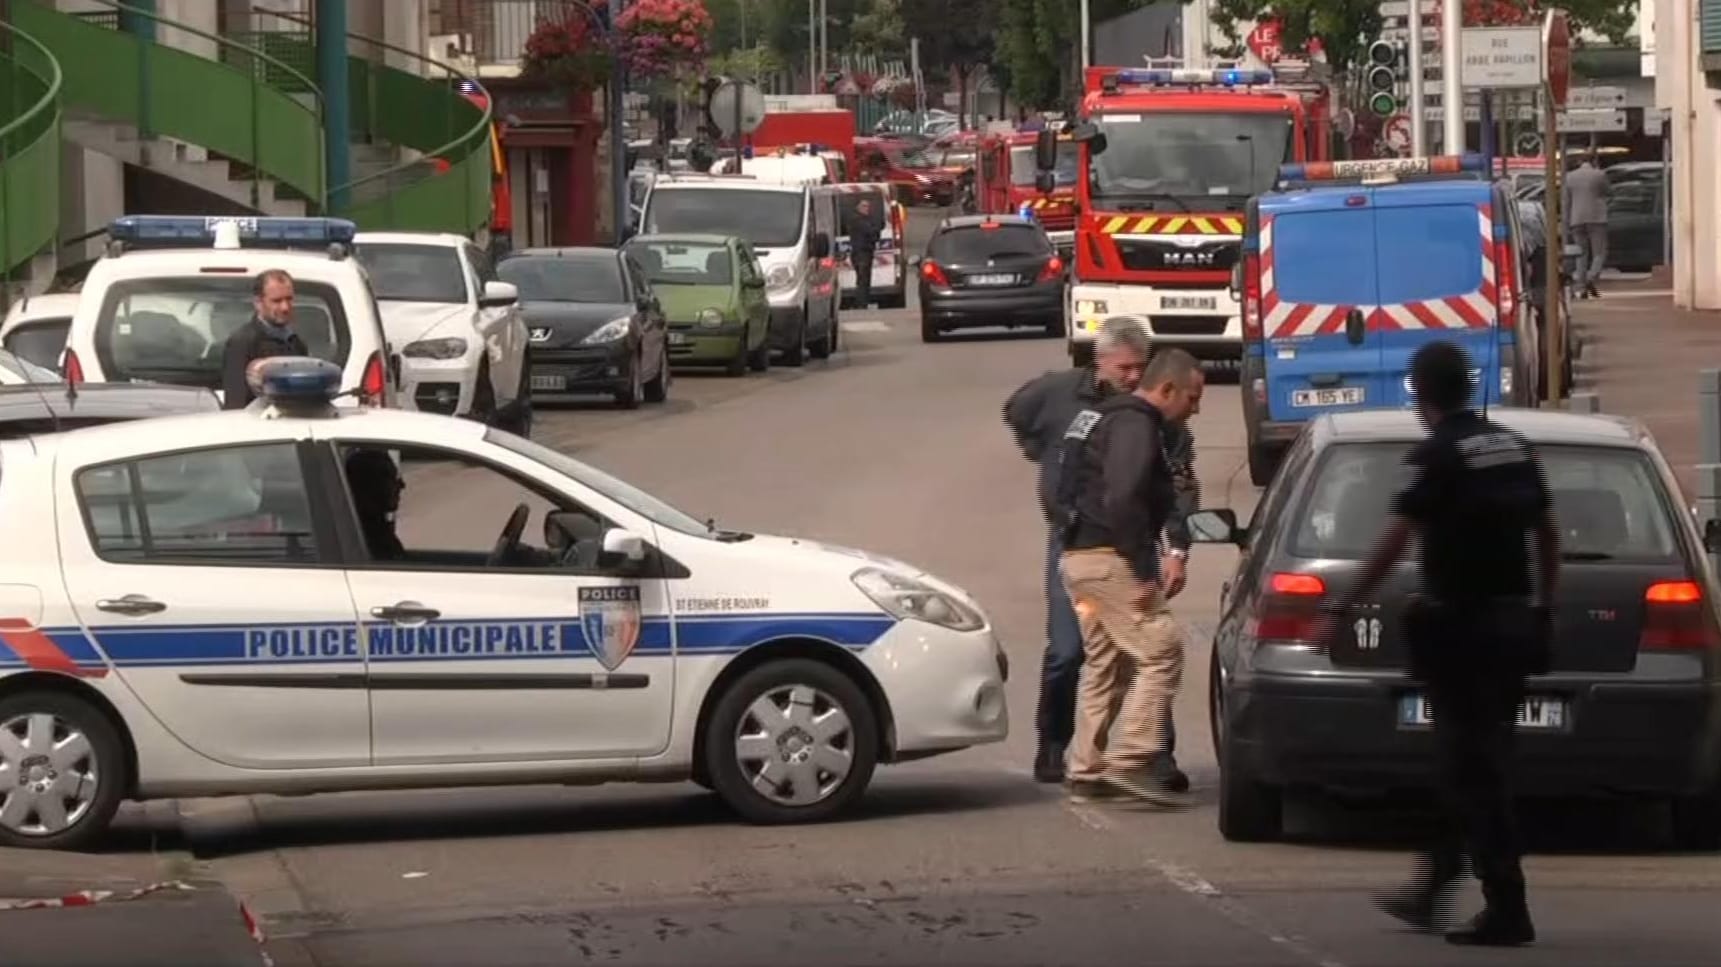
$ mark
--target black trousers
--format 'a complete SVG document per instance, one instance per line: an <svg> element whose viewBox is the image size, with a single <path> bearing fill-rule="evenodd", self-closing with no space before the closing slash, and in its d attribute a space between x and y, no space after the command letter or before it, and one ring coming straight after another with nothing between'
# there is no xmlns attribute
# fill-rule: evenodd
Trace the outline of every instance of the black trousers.
<svg viewBox="0 0 1721 967"><path fill-rule="evenodd" d="M1445 828L1423 857L1430 890L1446 886L1462 872L1462 858L1467 854L1490 906L1507 913L1523 907L1525 886L1521 866L1521 849L1510 782L1517 710L1523 699L1523 680L1489 670L1479 675L1446 674L1433 676L1427 687L1433 718Z"/></svg>
<svg viewBox="0 0 1721 967"><path fill-rule="evenodd" d="M871 291L874 251L870 248L856 248L851 250L850 261L856 277L857 299L856 306L863 309L869 308L872 300Z"/></svg>

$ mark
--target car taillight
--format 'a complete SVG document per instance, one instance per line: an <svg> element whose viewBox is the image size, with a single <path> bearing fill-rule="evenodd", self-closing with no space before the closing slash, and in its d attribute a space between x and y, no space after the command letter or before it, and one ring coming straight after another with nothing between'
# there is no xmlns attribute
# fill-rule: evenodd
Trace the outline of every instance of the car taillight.
<svg viewBox="0 0 1721 967"><path fill-rule="evenodd" d="M382 353L373 352L366 364L360 383L360 405L379 407L383 406L387 375Z"/></svg>
<svg viewBox="0 0 1721 967"><path fill-rule="evenodd" d="M75 350L66 349L63 367L64 378L69 385L76 386L85 382L85 377L80 360Z"/></svg>
<svg viewBox="0 0 1721 967"><path fill-rule="evenodd" d="M1064 265L1060 257L1055 256L1047 261L1037 281L1044 282L1055 281L1062 276Z"/></svg>
<svg viewBox="0 0 1721 967"><path fill-rule="evenodd" d="M1241 314L1244 339L1260 339L1262 335L1260 258L1258 254L1250 254L1245 257L1244 269Z"/></svg>
<svg viewBox="0 0 1721 967"><path fill-rule="evenodd" d="M921 272L924 280L933 285L941 287L949 287L950 283L943 269L935 262L929 260L922 263Z"/></svg>
<svg viewBox="0 0 1721 967"><path fill-rule="evenodd" d="M1494 255L1496 279L1496 302L1500 327L1514 327L1518 298L1518 281L1516 271L1516 263L1511 243L1504 240L1494 242Z"/></svg>
<svg viewBox="0 0 1721 967"><path fill-rule="evenodd" d="M1286 572L1272 574L1264 593L1260 596L1255 614L1250 621L1249 634L1256 642L1271 641L1307 642L1314 638L1320 618L1320 606L1326 592L1325 582L1316 575Z"/></svg>
<svg viewBox="0 0 1721 967"><path fill-rule="evenodd" d="M1696 581L1683 580L1657 582L1646 588L1644 618L1639 644L1642 650L1701 650L1721 647L1721 629L1717 628L1704 599L1702 588Z"/></svg>

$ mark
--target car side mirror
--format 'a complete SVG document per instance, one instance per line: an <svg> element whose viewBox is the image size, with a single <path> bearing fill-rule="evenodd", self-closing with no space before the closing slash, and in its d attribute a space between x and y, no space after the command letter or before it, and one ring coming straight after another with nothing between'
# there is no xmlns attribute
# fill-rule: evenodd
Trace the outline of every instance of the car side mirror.
<svg viewBox="0 0 1721 967"><path fill-rule="evenodd" d="M480 308L501 308L517 304L519 300L519 293L516 286L509 283L497 281L489 281L484 284L483 290L479 303Z"/></svg>
<svg viewBox="0 0 1721 967"><path fill-rule="evenodd" d="M1712 554L1721 553L1721 519L1711 519L1705 522L1703 532L1703 543L1706 551Z"/></svg>
<svg viewBox="0 0 1721 967"><path fill-rule="evenodd" d="M1186 521L1193 543L1242 545L1244 535L1238 526L1235 511L1228 507L1198 511L1188 516Z"/></svg>
<svg viewBox="0 0 1721 967"><path fill-rule="evenodd" d="M828 258L831 253L831 238L827 233L819 232L814 234L810 242L809 252L812 257L818 259Z"/></svg>
<svg viewBox="0 0 1721 967"><path fill-rule="evenodd" d="M1035 174L1035 187L1041 194L1050 194L1055 190L1056 182L1054 171L1042 170Z"/></svg>
<svg viewBox="0 0 1721 967"><path fill-rule="evenodd" d="M1056 133L1048 129L1043 129L1036 135L1035 150L1036 167L1042 171L1049 171L1055 169L1057 160L1057 146Z"/></svg>
<svg viewBox="0 0 1721 967"><path fill-rule="evenodd" d="M638 564L645 559L645 546L643 538L632 532L618 528L611 528L604 533L599 562L600 566L609 567Z"/></svg>

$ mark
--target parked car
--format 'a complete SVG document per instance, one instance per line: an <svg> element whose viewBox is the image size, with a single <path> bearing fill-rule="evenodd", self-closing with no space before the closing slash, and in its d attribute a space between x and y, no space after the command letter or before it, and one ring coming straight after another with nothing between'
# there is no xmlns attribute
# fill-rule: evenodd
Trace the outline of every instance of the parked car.
<svg viewBox="0 0 1721 967"><path fill-rule="evenodd" d="M897 139L856 138L855 148L860 179L864 181L883 181L891 185L898 201L906 205L925 205L948 206L954 202L956 195L956 178L938 167L936 159L909 143Z"/></svg>
<svg viewBox="0 0 1721 967"><path fill-rule="evenodd" d="M629 242L625 251L644 273L662 305L667 322L669 360L678 365L722 365L729 376L742 376L749 368L760 373L770 368L770 308L766 293L766 277L750 244L742 238L690 234L641 236Z"/></svg>
<svg viewBox="0 0 1721 967"><path fill-rule="evenodd" d="M956 216L945 220L932 234L923 257L913 260L919 276L922 341L935 342L952 330L995 326L1039 328L1047 338L1061 338L1065 331L1064 318L1066 267L1042 226L1035 220L1013 215L985 215Z"/></svg>
<svg viewBox="0 0 1721 967"><path fill-rule="evenodd" d="M56 376L50 385L0 385L0 439L12 439L100 425L178 415L221 411L221 400L212 390L200 387L147 383L87 383L72 389Z"/></svg>
<svg viewBox="0 0 1721 967"><path fill-rule="evenodd" d="M619 407L633 409L642 403L666 401L672 379L665 347L664 319L653 290L639 266L621 251L605 248L538 248L518 250L498 265L498 275L518 290L531 344L530 391L536 399L594 393L612 395Z"/></svg>
<svg viewBox="0 0 1721 967"><path fill-rule="evenodd" d="M0 328L0 346L35 365L58 371L73 316L79 302L79 295L71 293L30 296L15 302L8 311Z"/></svg>

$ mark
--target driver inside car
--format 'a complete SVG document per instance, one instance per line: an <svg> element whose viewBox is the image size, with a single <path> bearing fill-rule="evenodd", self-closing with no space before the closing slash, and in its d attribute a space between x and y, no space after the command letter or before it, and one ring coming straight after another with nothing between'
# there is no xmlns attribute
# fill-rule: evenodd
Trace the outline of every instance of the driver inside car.
<svg viewBox="0 0 1721 967"><path fill-rule="evenodd" d="M349 487L367 548L373 561L398 561L405 559L405 551L395 532L395 518L405 486L395 462L386 451L375 449L356 449L344 461Z"/></svg>

